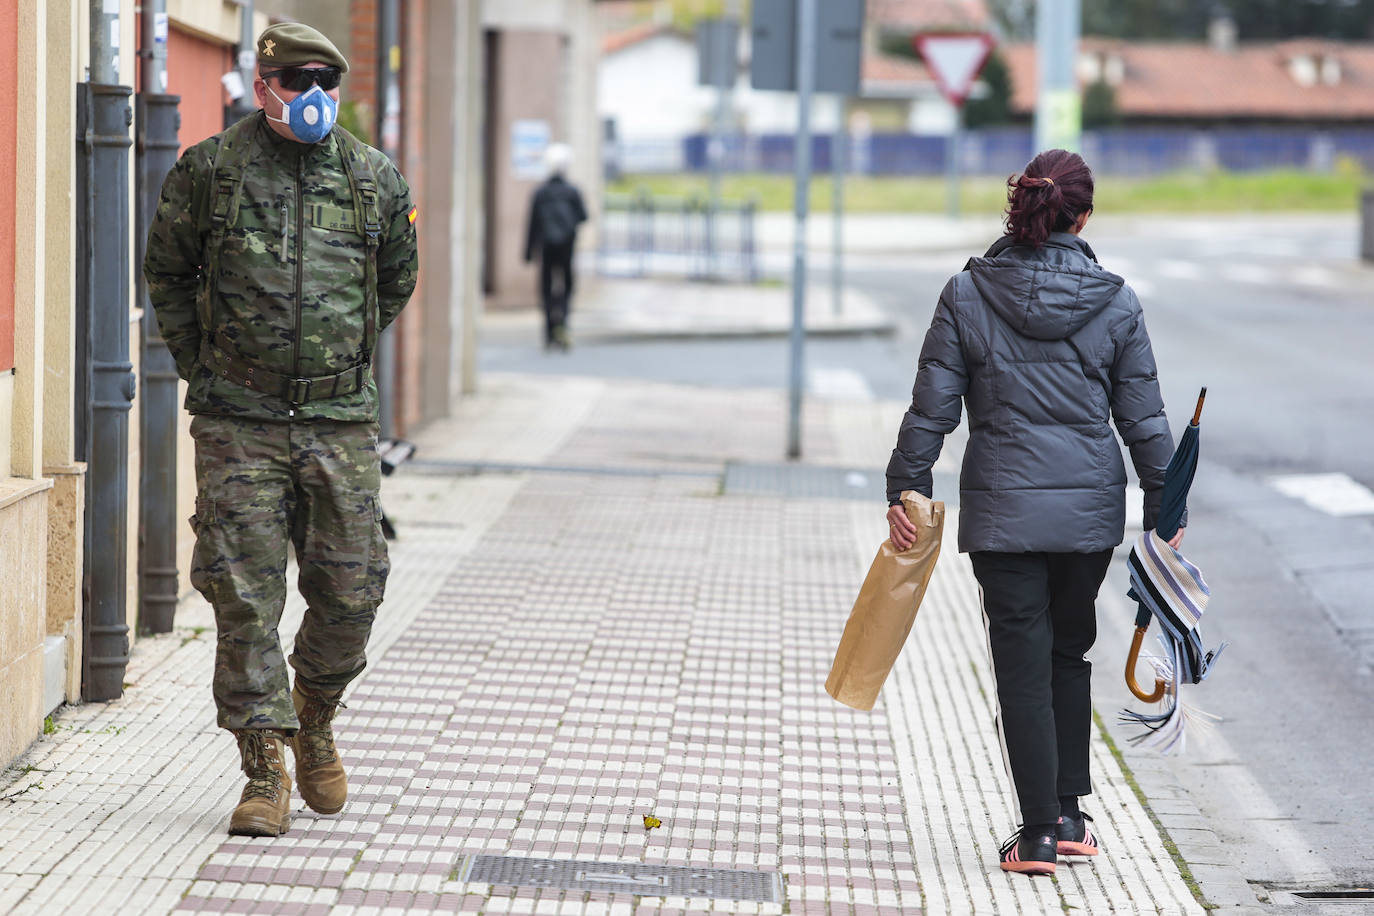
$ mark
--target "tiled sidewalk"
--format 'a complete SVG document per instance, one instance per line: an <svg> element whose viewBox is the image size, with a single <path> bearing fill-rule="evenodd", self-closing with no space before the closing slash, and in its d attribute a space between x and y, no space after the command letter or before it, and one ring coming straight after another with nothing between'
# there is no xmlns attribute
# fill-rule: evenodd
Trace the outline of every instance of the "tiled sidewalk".
<svg viewBox="0 0 1374 916"><path fill-rule="evenodd" d="M139 643L125 699L64 711L58 732L37 742L0 794L20 793L0 809L0 907L22 912L416 913L1035 913L1202 913L1103 742L1096 743L1093 807L1107 853L1044 881L1005 876L995 868L996 843L1014 827L991 720L990 679L971 575L963 557L947 549L908 647L877 709L860 714L834 703L821 689L847 610L882 532L881 504L723 491L724 461L775 462L781 453L783 399L777 394L503 377L422 438L418 461L387 481L383 498L403 537L392 546L395 569L365 672L338 721L352 792L342 814L323 818L301 809L288 836L275 840L231 838L222 833L240 783L231 740L214 728L208 685L213 640L204 607L187 602L176 634ZM901 407L811 403L805 419L809 462L879 468ZM629 864L679 866L705 881L711 868L782 877L776 902L746 902L685 892L666 897ZM458 880L469 855L581 861L588 890ZM502 470L472 475L483 462Z"/></svg>

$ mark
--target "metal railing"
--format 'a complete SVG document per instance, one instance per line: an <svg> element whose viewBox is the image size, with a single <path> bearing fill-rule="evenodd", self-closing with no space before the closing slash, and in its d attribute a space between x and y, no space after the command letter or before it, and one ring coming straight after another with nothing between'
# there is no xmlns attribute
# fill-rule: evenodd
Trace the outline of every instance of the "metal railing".
<svg viewBox="0 0 1374 916"><path fill-rule="evenodd" d="M723 201L714 209L704 194L681 197L654 196L642 190L632 194L608 194L605 198L598 228L597 270L601 275L642 277L653 275L679 276L694 280L733 280L753 283L759 280L755 230L756 202Z"/></svg>
<svg viewBox="0 0 1374 916"><path fill-rule="evenodd" d="M1097 174L1148 176L1176 170L1230 170L1298 169L1324 173L1344 158L1374 169L1374 127L1359 124L1341 128L1305 128L1285 126L1186 126L1124 127L1083 131L1082 152ZM943 175L947 167L947 137L896 133L876 133L867 135L851 134L845 154L849 173L864 175ZM711 166L709 135L694 133L672 138L622 138L607 152L609 165L620 174L706 173ZM1005 176L1020 170L1035 152L1030 128L1013 126L973 129L964 133L960 148L963 174ZM793 167L795 137L785 133L734 134L723 138L721 164L728 173L789 173ZM831 172L834 148L830 136L812 136L811 160L816 174Z"/></svg>

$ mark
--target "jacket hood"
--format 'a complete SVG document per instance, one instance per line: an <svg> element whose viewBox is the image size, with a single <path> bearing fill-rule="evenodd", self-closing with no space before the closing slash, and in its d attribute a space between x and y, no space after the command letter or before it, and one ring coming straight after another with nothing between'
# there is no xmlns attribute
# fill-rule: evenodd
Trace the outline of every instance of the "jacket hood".
<svg viewBox="0 0 1374 916"><path fill-rule="evenodd" d="M965 267L984 302L1015 331L1028 338L1044 340L1061 340L1073 335L1112 301L1125 283L1122 278L1099 267L1090 246L1074 234L1055 232L1041 249L1017 244L1007 236L995 243L983 257L971 259Z"/></svg>

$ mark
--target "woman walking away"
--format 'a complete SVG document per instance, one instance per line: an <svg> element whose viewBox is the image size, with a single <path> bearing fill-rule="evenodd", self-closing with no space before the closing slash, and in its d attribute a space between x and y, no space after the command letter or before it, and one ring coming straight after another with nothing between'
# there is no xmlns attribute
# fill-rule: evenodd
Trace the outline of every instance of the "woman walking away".
<svg viewBox="0 0 1374 916"><path fill-rule="evenodd" d="M1093 210L1093 174L1080 156L1060 149L1040 152L1009 184L1007 234L945 285L922 349L913 392L887 471L888 518L896 547L909 548L917 535L899 503L904 489L932 495L932 472L944 436L958 427L962 402L968 406L969 438L960 481L959 550L969 553L982 594L984 617L997 684L998 727L1023 824L999 851L1003 871L1053 875L1058 856L1096 856L1098 844L1077 799L1089 793L1090 665L1084 656L1096 640L1095 600L1112 555L1124 534L1126 473L1110 420L1129 449L1144 495L1144 528L1152 528L1159 508L1164 471L1173 449L1141 306L1122 278L1103 269L1081 233Z"/></svg>

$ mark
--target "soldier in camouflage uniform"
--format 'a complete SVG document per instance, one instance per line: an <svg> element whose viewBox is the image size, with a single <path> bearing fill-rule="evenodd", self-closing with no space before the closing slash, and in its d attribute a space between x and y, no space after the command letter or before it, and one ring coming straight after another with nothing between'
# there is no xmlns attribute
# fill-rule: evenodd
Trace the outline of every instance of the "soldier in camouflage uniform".
<svg viewBox="0 0 1374 916"><path fill-rule="evenodd" d="M390 161L334 124L339 82L348 62L324 35L302 24L279 24L264 30L257 43L259 66L253 89L263 109L186 151L167 177L149 237L144 272L159 326L188 389L197 482L192 583L214 606L218 637L213 687L219 725L235 733L248 783L230 821L230 834L276 836L288 828L291 784L283 757L290 742L302 797L318 813L339 812L346 798L346 778L330 726L345 687L365 666L364 650L389 570L377 499L380 477L377 443L378 397L370 366L378 333L395 319L414 289L419 264L408 185ZM300 571L297 585L309 605L289 660L297 675L291 687L277 631L285 600L288 545L293 545Z"/></svg>

